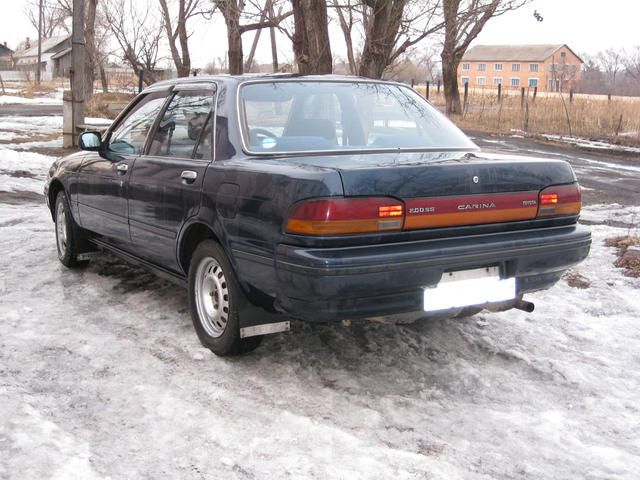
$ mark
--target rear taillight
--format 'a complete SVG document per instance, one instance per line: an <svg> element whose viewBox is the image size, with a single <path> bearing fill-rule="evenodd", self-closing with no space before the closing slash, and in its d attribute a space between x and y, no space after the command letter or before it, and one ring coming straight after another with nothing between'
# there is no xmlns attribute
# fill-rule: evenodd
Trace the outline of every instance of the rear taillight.
<svg viewBox="0 0 640 480"><path fill-rule="evenodd" d="M580 213L581 209L581 191L578 182L568 185L550 186L541 191L539 197L538 217L543 217L565 215L576 215Z"/></svg>
<svg viewBox="0 0 640 480"><path fill-rule="evenodd" d="M377 232L395 230L401 230L404 222L404 204L397 200L385 197L373 197L369 198L329 198L305 200L292 205L285 227L286 233L313 235L333 235Z"/></svg>

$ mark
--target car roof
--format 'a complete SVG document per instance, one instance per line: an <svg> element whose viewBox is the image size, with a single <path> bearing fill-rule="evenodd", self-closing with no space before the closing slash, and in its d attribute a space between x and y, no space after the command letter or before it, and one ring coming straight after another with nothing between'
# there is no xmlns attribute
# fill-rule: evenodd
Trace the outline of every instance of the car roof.
<svg viewBox="0 0 640 480"><path fill-rule="evenodd" d="M264 81L293 80L297 79L311 81L370 82L404 85L398 82L381 80L355 76L326 74L324 75L309 75L293 73L271 73L269 74L254 74L232 75L223 74L217 75L200 75L192 77L180 77L157 82L145 88L142 93L168 89L176 85L217 83L238 84L250 81Z"/></svg>

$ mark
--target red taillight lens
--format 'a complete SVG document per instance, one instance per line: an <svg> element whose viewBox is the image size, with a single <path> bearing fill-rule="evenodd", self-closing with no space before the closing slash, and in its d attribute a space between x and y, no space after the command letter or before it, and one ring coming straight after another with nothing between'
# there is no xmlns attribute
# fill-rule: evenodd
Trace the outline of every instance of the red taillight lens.
<svg viewBox="0 0 640 480"><path fill-rule="evenodd" d="M581 191L578 182L568 185L563 185L553 186L546 188L540 192L539 199L538 217L566 215L576 215L580 213L581 209Z"/></svg>
<svg viewBox="0 0 640 480"><path fill-rule="evenodd" d="M392 198L380 197L370 198L332 198L305 200L297 203L291 208L285 228L287 233L314 235L331 235L376 232L402 229L404 218L404 207L403 203Z"/></svg>

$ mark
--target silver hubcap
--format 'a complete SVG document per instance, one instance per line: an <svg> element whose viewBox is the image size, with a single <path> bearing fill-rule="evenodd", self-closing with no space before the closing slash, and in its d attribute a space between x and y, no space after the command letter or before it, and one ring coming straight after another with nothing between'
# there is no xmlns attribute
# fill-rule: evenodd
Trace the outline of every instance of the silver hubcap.
<svg viewBox="0 0 640 480"><path fill-rule="evenodd" d="M56 211L56 232L57 248L59 257L61 258L65 256L67 249L67 231L66 212L64 206L64 202L59 202Z"/></svg>
<svg viewBox="0 0 640 480"><path fill-rule="evenodd" d="M228 321L229 309L229 294L227 280L219 263L213 257L206 257L199 264L196 272L195 285L196 306L201 323L207 334L213 337L220 337L224 332Z"/></svg>

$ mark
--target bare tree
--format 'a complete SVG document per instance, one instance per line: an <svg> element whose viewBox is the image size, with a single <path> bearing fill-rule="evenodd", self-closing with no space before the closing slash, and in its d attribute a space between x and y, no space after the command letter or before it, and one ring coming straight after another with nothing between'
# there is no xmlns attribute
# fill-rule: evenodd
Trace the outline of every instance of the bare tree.
<svg viewBox="0 0 640 480"><path fill-rule="evenodd" d="M626 73L633 78L636 82L640 83L640 46L635 46L624 58L624 65Z"/></svg>
<svg viewBox="0 0 640 480"><path fill-rule="evenodd" d="M213 9L209 4L206 9L201 7L202 0L178 0L177 3L169 0L159 0L168 42L172 58L176 68L179 77L185 77L189 75L191 68L191 60L188 41L190 34L188 30L187 24L190 18L200 15L207 16L212 15ZM174 10L177 5L176 15L171 15L171 10Z"/></svg>
<svg viewBox="0 0 640 480"><path fill-rule="evenodd" d="M118 52L121 56L132 68L136 75L143 71L145 84L152 84L156 78L155 70L159 57L159 44L163 34L164 26L162 20L153 15L157 11L149 6L149 2L142 6L135 0L106 0L108 4L105 13L109 28L119 47Z"/></svg>
<svg viewBox="0 0 640 480"><path fill-rule="evenodd" d="M362 0L366 7L365 12L365 39L359 67L359 75L374 78L381 78L387 68L409 49L426 38L442 29L444 25L440 18L440 3L436 0Z"/></svg>
<svg viewBox="0 0 640 480"><path fill-rule="evenodd" d="M244 56L242 42L242 35L247 32L269 27L274 27L279 25L281 21L291 15L291 12L280 12L276 15L268 15L268 10L274 6L275 0L266 0L266 2L261 2L257 0L250 1L240 0L213 0L213 2L223 15L227 29L229 74L242 74L244 70Z"/></svg>
<svg viewBox="0 0 640 480"><path fill-rule="evenodd" d="M363 15L362 9L364 8L360 0L345 0L341 2L338 0L332 0L332 5L338 18L339 24L343 34L347 51L347 57L350 74L356 75L358 71L358 64L355 56L353 40L354 40L354 32Z"/></svg>
<svg viewBox="0 0 640 480"><path fill-rule="evenodd" d="M70 15L67 10L62 7L58 0L42 0L43 7L42 12L42 39L50 38L60 33L71 33L66 22ZM30 0L25 8L25 12L30 22L35 29L38 30L39 20L39 4L40 0Z"/></svg>
<svg viewBox="0 0 640 480"><path fill-rule="evenodd" d="M294 31L292 37L293 49L299 73L305 74L310 73L331 73L333 64L328 29L327 3L319 0L291 0L294 19Z"/></svg>
<svg viewBox="0 0 640 480"><path fill-rule="evenodd" d="M442 0L443 12L445 27L445 33L443 47L441 54L444 92L446 101L446 111L448 115L461 113L462 109L458 87L457 70L461 60L470 44L479 34L490 19L521 7L530 0Z"/></svg>
<svg viewBox="0 0 640 480"><path fill-rule="evenodd" d="M623 50L608 49L597 53L597 61L600 66L601 71L606 75L606 79L608 86L608 94L614 93L616 86L616 81L619 73L624 70L624 57L625 55Z"/></svg>

